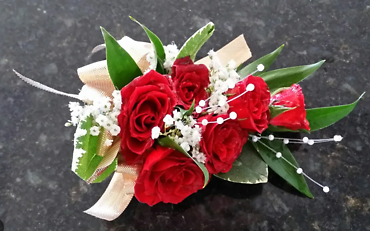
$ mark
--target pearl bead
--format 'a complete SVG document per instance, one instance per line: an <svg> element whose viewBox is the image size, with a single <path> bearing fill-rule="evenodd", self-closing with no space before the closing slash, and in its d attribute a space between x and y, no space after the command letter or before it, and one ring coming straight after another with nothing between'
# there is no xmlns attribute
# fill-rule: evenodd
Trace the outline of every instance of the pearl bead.
<svg viewBox="0 0 370 231"><path fill-rule="evenodd" d="M252 141L255 142L259 141L258 140L258 137L254 135L252 137Z"/></svg>
<svg viewBox="0 0 370 231"><path fill-rule="evenodd" d="M333 139L334 139L335 142L340 142L343 138L343 137L339 135L335 135Z"/></svg>
<svg viewBox="0 0 370 231"><path fill-rule="evenodd" d="M202 125L206 126L208 124L208 120L207 119L203 119L202 121Z"/></svg>
<svg viewBox="0 0 370 231"><path fill-rule="evenodd" d="M235 120L237 117L237 113L235 112L231 112L229 115L230 119Z"/></svg>
<svg viewBox="0 0 370 231"><path fill-rule="evenodd" d="M217 119L217 123L220 124L221 124L225 121L224 120L222 117L218 117Z"/></svg>
<svg viewBox="0 0 370 231"><path fill-rule="evenodd" d="M253 91L255 88L254 84L248 84L246 88L247 91Z"/></svg>
<svg viewBox="0 0 370 231"><path fill-rule="evenodd" d="M263 64L259 64L257 67L257 70L260 72L264 70L265 68Z"/></svg>

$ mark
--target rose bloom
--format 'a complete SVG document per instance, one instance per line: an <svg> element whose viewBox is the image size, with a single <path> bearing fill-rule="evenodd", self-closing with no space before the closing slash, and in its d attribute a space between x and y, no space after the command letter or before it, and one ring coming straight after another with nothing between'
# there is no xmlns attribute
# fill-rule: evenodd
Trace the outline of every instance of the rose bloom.
<svg viewBox="0 0 370 231"><path fill-rule="evenodd" d="M243 146L248 140L248 132L244 129L242 129L237 121L233 120L228 120L221 124L214 123L210 123L202 128L203 132L202 137L200 144L202 152L206 155L206 163L205 165L210 174L225 173L229 171L232 167L233 163L239 156L242 150ZM214 116L200 117L199 121L206 119L209 121L216 121L217 117L221 117L225 119L229 117L226 115L216 117Z"/></svg>
<svg viewBox="0 0 370 231"><path fill-rule="evenodd" d="M271 98L271 102L273 105L277 105L281 106L295 108L285 112L271 119L270 121L270 125L283 127L293 130L298 130L302 129L306 130L310 130L309 123L306 118L306 112L305 108L304 97L301 87L297 84L293 84L289 89L286 89L276 94Z"/></svg>
<svg viewBox="0 0 370 231"><path fill-rule="evenodd" d="M240 124L242 128L246 129L251 132L255 132L262 133L268 126L270 114L269 111L270 96L270 92L268 87L264 80L260 77L250 75L240 82L236 84L235 88L230 90L227 94L229 95L228 100L236 97L245 91L249 84L254 84L254 90L246 93L240 97L228 103L230 105L229 112L233 111L237 113L238 119Z"/></svg>
<svg viewBox="0 0 370 231"><path fill-rule="evenodd" d="M146 159L142 170L135 184L135 197L141 202L152 206L160 202L177 204L184 200L185 198L203 188L204 182L204 176L202 170L196 165L192 159L177 151L160 146L155 146Z"/></svg>
<svg viewBox="0 0 370 231"><path fill-rule="evenodd" d="M209 77L209 70L204 64L196 65L192 61L189 56L184 58L179 59L174 62L171 75L173 83L173 89L177 96L178 102L177 104L182 106L186 109L190 108L192 104L194 99L196 106L199 101L208 97L206 90L210 82Z"/></svg>
<svg viewBox="0 0 370 231"><path fill-rule="evenodd" d="M140 77L136 78L121 90L122 102L121 112L118 117L118 122L121 129L120 137L121 137L121 150L126 163L131 164L138 163L145 155L146 150L150 148L153 145L154 141L151 137L151 131L154 126L159 126L161 129L164 123L163 120L166 114L171 114L176 102L176 97L172 91L168 79L164 76L154 71L150 71L150 72Z"/></svg>

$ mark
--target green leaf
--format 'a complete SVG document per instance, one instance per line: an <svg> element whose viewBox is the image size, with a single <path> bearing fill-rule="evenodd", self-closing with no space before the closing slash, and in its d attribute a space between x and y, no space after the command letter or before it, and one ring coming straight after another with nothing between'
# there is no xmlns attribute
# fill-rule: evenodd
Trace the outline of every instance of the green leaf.
<svg viewBox="0 0 370 231"><path fill-rule="evenodd" d="M168 136L158 139L158 142L161 146L173 149L180 152L186 156L192 159L195 163L202 171L204 175L205 179L204 187L206 186L209 180L209 173L204 164L200 163L196 160L179 145L173 140L169 137Z"/></svg>
<svg viewBox="0 0 370 231"><path fill-rule="evenodd" d="M118 164L118 160L117 158L111 163L112 164L108 166L98 178L93 181L93 183L100 183L113 173L116 169Z"/></svg>
<svg viewBox="0 0 370 231"><path fill-rule="evenodd" d="M157 60L157 72L164 74L163 73L163 64L165 60L165 51L163 45L161 41L155 34L142 24L135 19L133 17L129 16L131 20L132 20L137 23L143 28L147 35L153 45L155 52Z"/></svg>
<svg viewBox="0 0 370 231"><path fill-rule="evenodd" d="M253 184L266 183L268 180L268 169L267 164L263 161L259 155L256 150L250 142L245 144L241 153L237 160L233 164L233 166L229 172L225 173L220 173L215 176L224 180L237 183L249 184Z"/></svg>
<svg viewBox="0 0 370 231"><path fill-rule="evenodd" d="M270 89L270 91L273 91L278 88L285 87L290 87L292 84L297 83L301 81L307 77L315 72L325 61L323 60L319 62L314 64L287 68L279 69L263 73L260 75L268 85Z"/></svg>
<svg viewBox="0 0 370 231"><path fill-rule="evenodd" d="M350 104L330 107L316 108L312 109L308 109L306 110L307 114L306 117L309 122L309 123L311 130L309 131L315 131L329 126L335 123L343 118L349 114L355 107L359 101L363 96L366 93L363 93L356 101Z"/></svg>
<svg viewBox="0 0 370 231"><path fill-rule="evenodd" d="M271 105L269 106L270 114L271 118L273 118L281 114L290 110L295 109L295 107L287 107L276 105Z"/></svg>
<svg viewBox="0 0 370 231"><path fill-rule="evenodd" d="M114 85L117 89L121 89L135 78L142 75L142 73L140 69L129 53L124 50L118 43L105 29L101 27L101 30L105 41L106 49L106 55L108 71L111 79Z"/></svg>
<svg viewBox="0 0 370 231"><path fill-rule="evenodd" d="M281 52L284 47L284 45L282 45L274 51L270 53L251 63L240 70L239 69L238 74L243 78L244 78L257 70L257 66L260 64L263 64L264 66L264 70L268 70L268 69L275 60L277 57ZM256 72L257 75L263 72Z"/></svg>
<svg viewBox="0 0 370 231"><path fill-rule="evenodd" d="M182 116L191 116L194 110L195 104L195 99L194 99L192 104L190 108L187 110L182 110L181 112Z"/></svg>
<svg viewBox="0 0 370 231"><path fill-rule="evenodd" d="M271 98L282 91L289 89L291 87L282 87L284 88L279 88L275 90L272 92L271 93Z"/></svg>
<svg viewBox="0 0 370 231"><path fill-rule="evenodd" d="M293 165L299 167L296 161L287 146L282 142L277 140L271 141L262 140L264 141L259 141L253 144L264 161L268 164L271 169L279 175L290 184L298 190L309 198L313 198L313 196L309 189L304 177L300 174L296 174L296 169L281 158L276 158L276 152L281 152L283 157L287 160Z"/></svg>
<svg viewBox="0 0 370 231"><path fill-rule="evenodd" d="M100 147L103 132L100 132L100 136L94 136L90 135L90 128L94 125L92 116L88 116L85 121L81 121L78 129L86 130L86 134L78 138L76 144L75 149L81 149L86 152L79 158L76 170L76 174L81 178L86 181L91 177L97 168L103 157L97 155L98 151Z"/></svg>
<svg viewBox="0 0 370 231"><path fill-rule="evenodd" d="M304 129L294 130L288 129L284 127L275 126L271 125L269 125L267 130L273 132L299 132L310 133L310 131Z"/></svg>
<svg viewBox="0 0 370 231"><path fill-rule="evenodd" d="M158 60L160 59L157 59L157 63L156 70L158 73L164 74L168 74L168 73L165 69L163 64L164 63Z"/></svg>
<svg viewBox="0 0 370 231"><path fill-rule="evenodd" d="M90 161L86 164L77 169L76 172L82 174L87 174L85 175L90 177L88 178L81 178L84 179L86 181L88 181L93 174L94 174L103 158L102 156L97 155L97 149ZM92 153L94 152L90 152L88 153Z"/></svg>
<svg viewBox="0 0 370 231"><path fill-rule="evenodd" d="M199 30L187 40L180 50L179 55L178 53L177 59L182 58L189 56L194 62L197 53L199 50L207 40L211 37L213 33L215 28L214 23L210 22Z"/></svg>

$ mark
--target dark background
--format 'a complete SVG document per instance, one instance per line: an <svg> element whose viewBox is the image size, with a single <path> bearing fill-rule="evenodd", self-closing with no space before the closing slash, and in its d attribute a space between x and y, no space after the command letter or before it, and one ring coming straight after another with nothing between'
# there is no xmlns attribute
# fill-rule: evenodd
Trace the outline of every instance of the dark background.
<svg viewBox="0 0 370 231"><path fill-rule="evenodd" d="M86 215L82 211L94 204L106 188L108 181L98 185L87 185L70 171L73 145L72 141L74 128L64 128L64 123L69 119L68 98L47 93L36 89L19 80L12 72L13 68L27 76L45 84L66 92L77 93L82 85L76 73L76 68L104 58L104 52L91 56L90 52L94 46L103 42L99 26L103 26L117 38L127 35L137 40L148 40L140 27L127 17L131 15L143 23L160 37L165 44L175 41L179 46L200 27L210 21L215 22L216 30L213 36L201 51L199 57L203 57L210 48L218 49L240 34L244 33L255 59L273 50L282 44L287 45L273 67L278 68L313 63L323 59L328 60L319 71L301 84L305 94L307 107L314 107L350 103L369 88L370 18L370 0L249 0L211 0L193 1L189 0L121 1L75 0L54 1L40 0L0 0L0 221L0 231L3 223L6 231L82 230L117 231L156 230L248 230L252 231L279 230L370 230L369 123L370 100L367 94L352 114L330 128L308 135L313 138L327 138L339 133L346 138L339 144L333 143L296 147L294 154L304 170L315 179L331 187L330 194L324 194L320 188L308 182L316 198L311 200L294 193L279 177L272 176L272 183L250 186L229 183L214 179L208 187L177 205L161 204L151 207L139 203L134 199L122 216L110 223Z"/></svg>

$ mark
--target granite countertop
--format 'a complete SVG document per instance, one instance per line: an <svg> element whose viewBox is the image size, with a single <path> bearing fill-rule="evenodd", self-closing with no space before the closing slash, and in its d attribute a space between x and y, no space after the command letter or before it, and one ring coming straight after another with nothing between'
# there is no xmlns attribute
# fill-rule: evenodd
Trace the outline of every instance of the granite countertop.
<svg viewBox="0 0 370 231"><path fill-rule="evenodd" d="M0 1L0 231L92 230L103 231L169 230L236 230L267 231L314 230L357 231L370 230L370 144L370 98L367 94L352 114L332 127L311 134L310 137L331 137L338 133L346 138L339 144L329 143L310 147L302 146L295 147L294 156L309 175L331 187L331 192L327 194L310 182L315 199L308 199L297 194L277 176L271 175L271 182L263 185L242 185L229 183L213 178L209 186L177 205L161 204L151 207L133 200L123 215L113 222L103 221L89 216L81 212L94 204L104 191L109 181L96 185L87 185L70 171L73 145L73 128L64 128L64 123L69 117L68 105L69 99L37 90L18 79L12 72L13 68L33 79L66 92L77 93L82 85L76 74L76 68L104 58L104 53L91 55L92 48L103 42L99 26L103 26L117 38L127 35L135 39L147 41L146 36L140 27L129 19L127 15L132 15L161 37L165 45L174 41L180 46L197 29L212 20L217 30L201 51L199 57L204 56L210 48L218 49L239 35L244 33L255 59L273 50L282 44L287 44L283 52L272 68L278 68L313 63L323 59L328 60L320 70L302 84L308 107L314 107L350 103L369 88L370 58L370 0L253 0L249 1L233 0L214 0L192 1L186 0L126 1L70 0L61 1L29 0Z"/></svg>

